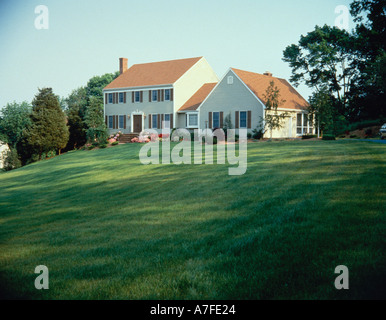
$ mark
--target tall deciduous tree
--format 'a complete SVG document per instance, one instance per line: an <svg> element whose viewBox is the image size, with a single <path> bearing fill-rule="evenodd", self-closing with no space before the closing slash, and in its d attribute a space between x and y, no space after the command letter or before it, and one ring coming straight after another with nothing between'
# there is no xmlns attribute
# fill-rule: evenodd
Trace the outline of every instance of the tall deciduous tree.
<svg viewBox="0 0 386 320"><path fill-rule="evenodd" d="M31 118L32 124L30 128L26 134L27 142L39 156L40 160L43 153L47 153L50 151L61 151L67 144L69 136L69 132L66 123L66 117L60 106L57 96L53 92L51 88L39 89L39 93L35 97L32 103L33 107Z"/></svg>
<svg viewBox="0 0 386 320"><path fill-rule="evenodd" d="M263 95L266 102L265 103L266 108L265 109L265 116L263 120L264 126L264 132L267 128L270 132L270 139L272 139L272 131L275 129L279 129L283 127L283 122L288 113L282 112L278 113L278 108L286 102L280 98L280 91L276 85L275 87L274 81L271 81L269 86L266 90L266 93Z"/></svg>
<svg viewBox="0 0 386 320"><path fill-rule="evenodd" d="M13 102L14 103L9 103L1 110L0 123L0 133L5 139L7 143L11 145L14 149L21 140L23 136L23 130L31 124L30 116L32 109L31 105L26 102L19 103Z"/></svg>
<svg viewBox="0 0 386 320"><path fill-rule="evenodd" d="M118 75L119 77L119 72L114 72L116 73L107 73L101 76L95 76L90 79L87 84L86 89L87 95L90 99L90 97L95 97L102 98L102 92L103 88L113 81Z"/></svg>
<svg viewBox="0 0 386 320"><path fill-rule="evenodd" d="M338 103L339 111L347 117L353 116L354 111L348 110L348 93L351 87L353 77L359 73L354 64L356 60L354 45L356 40L347 31L325 25L322 27L316 26L314 31L310 32L305 36L301 36L298 44L292 44L285 49L283 60L288 63L292 69L292 74L290 81L296 86L303 82L308 86L319 92L327 88L335 97Z"/></svg>
<svg viewBox="0 0 386 320"><path fill-rule="evenodd" d="M361 118L366 118L373 119L386 116L385 104L386 74L386 0L355 0L351 5L351 13L358 24L355 31L355 35L357 39L357 44L356 46L358 58L356 65L360 72L355 79L355 86L352 91L350 97L351 102L354 107L360 110Z"/></svg>

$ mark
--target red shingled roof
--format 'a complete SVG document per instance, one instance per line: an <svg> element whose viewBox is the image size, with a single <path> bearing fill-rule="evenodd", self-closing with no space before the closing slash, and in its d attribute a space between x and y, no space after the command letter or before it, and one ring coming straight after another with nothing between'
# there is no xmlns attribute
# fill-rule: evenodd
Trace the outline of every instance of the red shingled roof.
<svg viewBox="0 0 386 320"><path fill-rule="evenodd" d="M164 85L173 84L195 64L203 57L197 57L195 58L191 58L158 62L139 64L135 64L109 84L103 89L127 88L145 86Z"/></svg>
<svg viewBox="0 0 386 320"><path fill-rule="evenodd" d="M275 86L277 86L280 91L280 95L281 99L285 100L285 103L278 108L295 109L304 110L309 106L308 102L304 98L284 79L274 77L241 70L233 68L230 68L248 87L265 105L266 101L264 97L266 90L269 86L271 81L274 81Z"/></svg>
<svg viewBox="0 0 386 320"><path fill-rule="evenodd" d="M196 110L210 93L217 83L206 83L179 109L179 111Z"/></svg>

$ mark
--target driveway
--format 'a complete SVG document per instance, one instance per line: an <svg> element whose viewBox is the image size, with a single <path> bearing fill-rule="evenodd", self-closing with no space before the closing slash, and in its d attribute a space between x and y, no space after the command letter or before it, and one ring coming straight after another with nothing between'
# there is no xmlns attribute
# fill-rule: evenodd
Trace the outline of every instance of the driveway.
<svg viewBox="0 0 386 320"><path fill-rule="evenodd" d="M350 139L350 141L359 141L372 142L377 143L386 144L386 139L383 140L379 139Z"/></svg>

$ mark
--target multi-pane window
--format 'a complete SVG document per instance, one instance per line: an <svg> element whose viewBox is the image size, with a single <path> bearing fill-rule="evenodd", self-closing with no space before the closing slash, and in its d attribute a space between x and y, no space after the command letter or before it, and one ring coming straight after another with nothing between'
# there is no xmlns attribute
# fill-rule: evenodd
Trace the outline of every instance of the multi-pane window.
<svg viewBox="0 0 386 320"><path fill-rule="evenodd" d="M119 103L123 103L124 101L124 94L125 93L121 92L119 94Z"/></svg>
<svg viewBox="0 0 386 320"><path fill-rule="evenodd" d="M240 128L247 128L247 112L245 111L241 111L240 114Z"/></svg>
<svg viewBox="0 0 386 320"><path fill-rule="evenodd" d="M108 103L111 104L113 103L113 95L114 94L110 93L108 95Z"/></svg>
<svg viewBox="0 0 386 320"><path fill-rule="evenodd" d="M165 114L164 117L164 128L166 129L170 129L171 126L170 121L170 114Z"/></svg>
<svg viewBox="0 0 386 320"><path fill-rule="evenodd" d="M187 126L190 127L197 127L198 125L198 114L188 114L187 117L188 115L187 122Z"/></svg>
<svg viewBox="0 0 386 320"><path fill-rule="evenodd" d="M120 115L119 118L119 126L120 130L122 128L124 128L124 115Z"/></svg>
<svg viewBox="0 0 386 320"><path fill-rule="evenodd" d="M309 114L298 113L297 116L297 133L298 135L311 134L313 133L313 117L308 115Z"/></svg>
<svg viewBox="0 0 386 320"><path fill-rule="evenodd" d="M170 89L165 89L165 94L164 92L165 98L166 101L170 101Z"/></svg>
<svg viewBox="0 0 386 320"><path fill-rule="evenodd" d="M152 90L152 101L158 101L158 90Z"/></svg>
<svg viewBox="0 0 386 320"><path fill-rule="evenodd" d="M113 116L109 116L108 119L109 123L108 124L110 129L114 128L113 127Z"/></svg>
<svg viewBox="0 0 386 320"><path fill-rule="evenodd" d="M158 128L158 122L157 124L158 116L157 114L153 114L152 117L152 128Z"/></svg>
<svg viewBox="0 0 386 320"><path fill-rule="evenodd" d="M309 122L308 123L308 132L309 134L313 134L313 117L311 114L308 118Z"/></svg>
<svg viewBox="0 0 386 320"><path fill-rule="evenodd" d="M213 112L213 128L219 128L220 126L220 112Z"/></svg>
<svg viewBox="0 0 386 320"><path fill-rule="evenodd" d="M140 91L135 91L135 102L140 102Z"/></svg>

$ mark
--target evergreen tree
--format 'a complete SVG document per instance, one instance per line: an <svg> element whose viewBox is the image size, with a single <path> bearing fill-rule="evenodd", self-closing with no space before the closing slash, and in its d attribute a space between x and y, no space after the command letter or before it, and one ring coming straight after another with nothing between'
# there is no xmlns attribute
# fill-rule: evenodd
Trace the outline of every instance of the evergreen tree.
<svg viewBox="0 0 386 320"><path fill-rule="evenodd" d="M85 144L87 139L86 138L86 125L81 116L81 112L79 108L73 107L68 110L68 117L69 135L69 139L65 150L72 150L77 148Z"/></svg>
<svg viewBox="0 0 386 320"><path fill-rule="evenodd" d="M101 98L95 97L90 97L90 104L86 110L85 119L85 123L87 127L86 135L89 142L94 143L100 143L104 144L106 142L108 135L106 126L104 121L103 114L103 103Z"/></svg>
<svg viewBox="0 0 386 320"><path fill-rule="evenodd" d="M53 93L52 88L39 89L39 93L35 97L32 103L33 107L31 118L32 124L26 135L27 142L35 152L39 155L39 159L41 159L43 153L47 153L50 151L61 151L67 144L69 136L69 132L66 123L66 118L60 106L57 96Z"/></svg>

